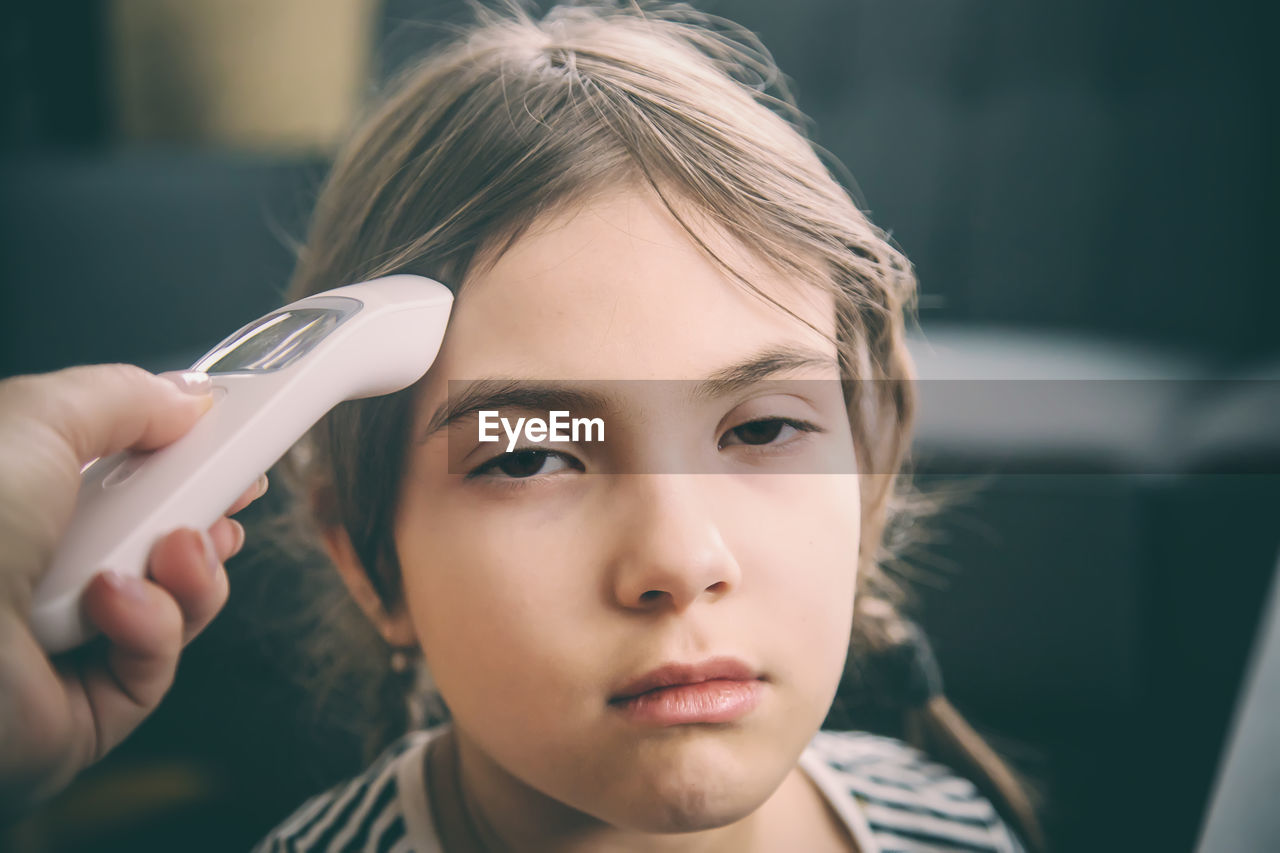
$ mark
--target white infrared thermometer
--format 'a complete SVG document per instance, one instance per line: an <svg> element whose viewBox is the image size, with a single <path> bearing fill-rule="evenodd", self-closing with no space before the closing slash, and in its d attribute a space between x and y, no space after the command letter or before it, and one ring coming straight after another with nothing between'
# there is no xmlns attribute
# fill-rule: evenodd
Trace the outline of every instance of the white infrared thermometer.
<svg viewBox="0 0 1280 853"><path fill-rule="evenodd" d="M391 393L410 386L426 373L440 349L452 304L452 293L440 283L416 276L397 275L328 291L294 302L245 326L219 344L191 367L211 375L214 403L186 435L156 452L127 452L99 459L85 469L72 519L47 572L35 590L31 620L35 636L49 654L64 651L88 641L97 632L82 614L81 597L91 578L103 569L143 578L151 549L161 537L178 528L207 529L321 417L342 401Z"/></svg>

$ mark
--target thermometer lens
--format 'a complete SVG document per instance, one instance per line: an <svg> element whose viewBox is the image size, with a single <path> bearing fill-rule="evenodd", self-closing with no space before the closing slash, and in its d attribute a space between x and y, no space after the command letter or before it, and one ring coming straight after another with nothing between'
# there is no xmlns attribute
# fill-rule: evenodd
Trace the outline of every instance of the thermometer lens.
<svg viewBox="0 0 1280 853"><path fill-rule="evenodd" d="M341 299L351 305L320 308L299 308L283 310L269 315L238 331L217 346L195 363L191 369L211 373L260 373L282 369L304 356L361 307L356 299Z"/></svg>

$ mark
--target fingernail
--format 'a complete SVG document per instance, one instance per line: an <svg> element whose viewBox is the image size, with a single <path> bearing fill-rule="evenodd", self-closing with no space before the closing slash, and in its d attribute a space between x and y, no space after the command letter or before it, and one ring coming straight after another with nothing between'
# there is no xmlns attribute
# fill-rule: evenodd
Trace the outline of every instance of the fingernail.
<svg viewBox="0 0 1280 853"><path fill-rule="evenodd" d="M200 539L202 551L206 562L206 566L210 577L215 577L221 567L221 562L218 558L214 545L207 531L195 531Z"/></svg>
<svg viewBox="0 0 1280 853"><path fill-rule="evenodd" d="M256 497L261 497L267 492L269 484L267 475L264 472L258 479L256 483Z"/></svg>
<svg viewBox="0 0 1280 853"><path fill-rule="evenodd" d="M212 388L212 382L208 374L200 371L171 371L159 374L161 378L168 380L185 393L193 395L206 395L210 393Z"/></svg>
<svg viewBox="0 0 1280 853"><path fill-rule="evenodd" d="M234 519L229 519L237 536L236 542L232 551L233 555L238 553L242 549L246 539L246 532L244 526L238 521Z"/></svg>
<svg viewBox="0 0 1280 853"><path fill-rule="evenodd" d="M144 582L139 578L128 575L123 575L113 571L106 571L102 573L105 581L110 586L119 594L128 599L141 602L146 600L147 596Z"/></svg>

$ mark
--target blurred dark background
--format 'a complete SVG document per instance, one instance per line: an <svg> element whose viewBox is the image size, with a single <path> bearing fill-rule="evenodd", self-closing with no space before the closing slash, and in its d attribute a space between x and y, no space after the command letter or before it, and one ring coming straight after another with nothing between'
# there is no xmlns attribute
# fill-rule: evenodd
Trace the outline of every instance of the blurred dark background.
<svg viewBox="0 0 1280 853"><path fill-rule="evenodd" d="M920 620L933 640L951 698L1037 787L1056 850L1188 850L1193 843L1280 538L1275 380L1280 378L1280 297L1269 257L1276 220L1275 91L1262 10L1243 3L1032 4L923 0L705 0L694 4L757 31L787 75L819 141L857 177L856 196L916 264L922 285L917 352L925 379L1130 382L1147 415L1129 420L1104 407L1083 413L1087 442L997 409L963 426L925 404L916 463L924 485L964 494L930 522L928 542L915 554ZM157 370L183 366L234 328L279 304L317 187L362 94L443 35L439 23L466 19L463 3L422 0L88 0L59 4L12 0L0 12L0 277L8 305L0 315L0 376L82 363L129 360ZM307 796L361 766L351 739L311 722L304 695L254 640L253 624L273 618L261 595L234 596L224 616L191 647L167 704L123 748L7 838L17 849L242 849ZM251 589L271 567L231 565L233 589Z"/></svg>

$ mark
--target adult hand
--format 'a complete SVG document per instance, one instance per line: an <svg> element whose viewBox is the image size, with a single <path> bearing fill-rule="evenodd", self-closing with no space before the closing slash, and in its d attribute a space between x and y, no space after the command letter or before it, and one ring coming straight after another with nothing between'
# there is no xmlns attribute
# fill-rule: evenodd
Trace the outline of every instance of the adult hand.
<svg viewBox="0 0 1280 853"><path fill-rule="evenodd" d="M173 681L180 650L208 624L227 600L228 586L222 562L241 549L245 533L239 523L224 517L206 531L178 530L161 539L152 550L145 580L106 572L94 576L82 599L85 613L103 636L86 646L50 660L29 629L31 598L73 513L82 467L92 459L128 449L157 449L184 435L211 405L209 380L202 374L167 374L160 377L128 365L99 365L0 381L0 818L10 818L62 789L83 769L115 747L155 709ZM266 491L265 476L226 512L233 514Z"/></svg>

